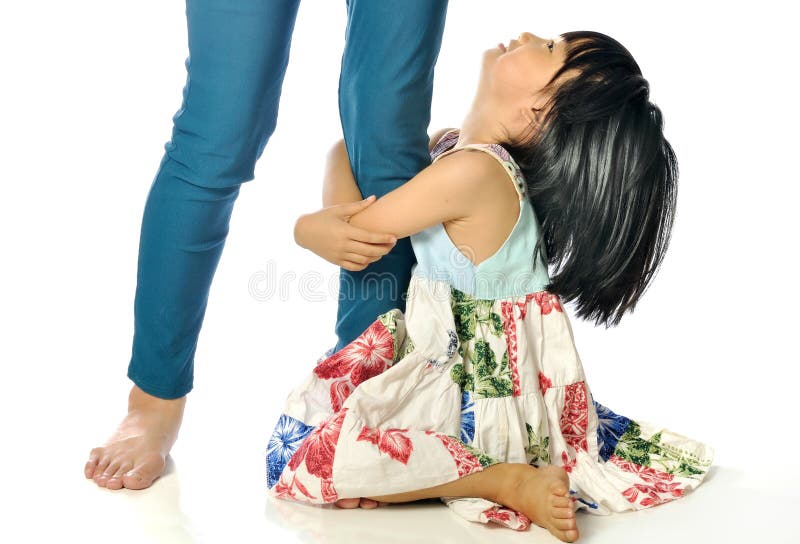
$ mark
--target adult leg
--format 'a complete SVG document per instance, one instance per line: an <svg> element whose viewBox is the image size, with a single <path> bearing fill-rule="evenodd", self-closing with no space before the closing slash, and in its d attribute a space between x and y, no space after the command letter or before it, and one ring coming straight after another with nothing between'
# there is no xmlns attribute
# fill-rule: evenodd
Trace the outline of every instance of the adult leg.
<svg viewBox="0 0 800 544"><path fill-rule="evenodd" d="M410 179L430 163L427 131L429 122L434 68L439 53L447 6L447 0L347 0L348 20L339 87L339 105L344 137L354 175L362 194L382 196ZM336 332L339 340L333 351L339 350L358 336L381 314L395 307L405 310L405 294L415 260L409 238L398 240L394 248L380 260L357 272L341 269Z"/></svg>
<svg viewBox="0 0 800 544"><path fill-rule="evenodd" d="M148 194L141 227L135 304L135 328L128 377L135 383L129 398L129 414L104 447L92 449L84 474L102 486L117 489L123 486L138 489L149 486L163 471L166 457L177 436L186 395L192 389L194 354L207 303L209 290L228 232L230 217L242 183L253 179L255 165L275 127L281 86L287 65L290 43L299 0L186 0L189 54L186 60L187 78L183 93L183 104L173 118L172 138L165 146L165 153Z"/></svg>

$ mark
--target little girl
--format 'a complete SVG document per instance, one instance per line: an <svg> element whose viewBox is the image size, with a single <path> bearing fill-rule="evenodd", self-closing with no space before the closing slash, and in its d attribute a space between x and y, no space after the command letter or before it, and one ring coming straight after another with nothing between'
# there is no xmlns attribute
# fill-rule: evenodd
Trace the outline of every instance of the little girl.
<svg viewBox="0 0 800 544"><path fill-rule="evenodd" d="M663 259L672 227L678 170L673 150L663 136L661 110L649 101L649 85L629 52L610 36L582 30L549 41L528 33L484 53L478 91L462 126L433 136L431 150L432 164L402 186L350 216L350 225L400 238L410 236L417 260L408 289L406 313L394 309L381 315L359 337L338 352L322 355L308 379L290 394L267 450L268 486L274 496L313 503L401 502L439 497L465 519L525 530L533 521L564 541L577 540L576 509L598 514L644 509L682 496L700 485L714 458L712 447L649 423L618 415L592 399L563 303L575 301L578 316L611 326L637 303ZM337 246L331 205L361 200L343 144L331 152L325 184L325 209L300 217L295 228L296 242L329 257ZM348 245L336 259L361 269L387 252L391 244Z"/></svg>

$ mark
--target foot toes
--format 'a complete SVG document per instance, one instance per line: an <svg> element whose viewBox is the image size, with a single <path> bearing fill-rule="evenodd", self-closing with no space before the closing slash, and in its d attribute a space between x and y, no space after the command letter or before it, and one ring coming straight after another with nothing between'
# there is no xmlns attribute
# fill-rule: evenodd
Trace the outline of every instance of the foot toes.
<svg viewBox="0 0 800 544"><path fill-rule="evenodd" d="M376 508L378 504L377 501L367 498L361 498L360 501L360 506L361 508L370 509Z"/></svg>
<svg viewBox="0 0 800 544"><path fill-rule="evenodd" d="M568 542L572 542L578 539L579 534L576 528L571 530L568 530L564 532L564 539Z"/></svg>
<svg viewBox="0 0 800 544"><path fill-rule="evenodd" d="M552 515L554 519L574 519L574 512L571 507L563 508L557 508L552 508Z"/></svg>
<svg viewBox="0 0 800 544"><path fill-rule="evenodd" d="M106 488L114 490L121 489L123 486L123 478L124 474L132 469L132 464L128 462L122 464L112 476L108 479L106 483Z"/></svg>
<svg viewBox="0 0 800 544"><path fill-rule="evenodd" d="M576 523L574 519L553 519L553 526L562 531L572 530L576 529Z"/></svg>
<svg viewBox="0 0 800 544"><path fill-rule="evenodd" d="M550 489L549 487L550 492L557 496L568 497L568 488L562 481L557 480L550 483Z"/></svg>
<svg viewBox="0 0 800 544"><path fill-rule="evenodd" d="M97 464L94 471L93 479L98 485L103 486L107 478L104 474L106 469L110 463L110 459L106 457L102 457Z"/></svg>
<svg viewBox="0 0 800 544"><path fill-rule="evenodd" d="M337 507L347 509L357 508L359 505L359 498L349 498L345 499L341 499L334 503Z"/></svg>
<svg viewBox="0 0 800 544"><path fill-rule="evenodd" d="M90 453L89 458L85 465L84 469L84 473L87 479L91 479L94 475L99 461L102 456L103 456L104 452L103 448L98 447L91 449Z"/></svg>
<svg viewBox="0 0 800 544"><path fill-rule="evenodd" d="M153 480L142 475L140 471L136 470L132 470L123 474L122 479L123 486L128 489L137 490L145 489L151 485Z"/></svg>
<svg viewBox="0 0 800 544"><path fill-rule="evenodd" d="M563 496L557 495L552 495L551 498L551 504L555 507L566 507L571 506L572 502L570 497Z"/></svg>

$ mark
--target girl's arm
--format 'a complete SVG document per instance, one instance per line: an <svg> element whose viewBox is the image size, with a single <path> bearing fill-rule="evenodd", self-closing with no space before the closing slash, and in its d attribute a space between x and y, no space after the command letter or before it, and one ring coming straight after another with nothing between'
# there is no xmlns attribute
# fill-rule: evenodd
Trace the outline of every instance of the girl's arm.
<svg viewBox="0 0 800 544"><path fill-rule="evenodd" d="M323 207L359 201L364 199L354 178L344 140L342 139L334 144L327 156L323 184ZM437 130L430 138L429 147L429 153L444 134L452 129Z"/></svg>
<svg viewBox="0 0 800 544"><path fill-rule="evenodd" d="M338 142L329 154L322 201L329 206L319 211L301 216L295 224L295 238L298 244L332 262L350 270L361 270L390 251L394 244L393 238L401 238L425 229L434 224L471 215L491 188L485 181L497 166L495 161L483 153L461 153L441 159L398 188L372 203L368 199L357 201L361 196L349 167L349 162L343 142ZM445 131L439 131L431 140L432 148Z"/></svg>
<svg viewBox="0 0 800 544"><path fill-rule="evenodd" d="M352 172L344 140L339 140L331 149L327 156L323 181L323 189L322 198L324 207L359 201L363 199Z"/></svg>
<svg viewBox="0 0 800 544"><path fill-rule="evenodd" d="M350 225L372 232L389 233L399 239L421 231L435 224L472 215L485 197L496 187L486 183L486 179L496 174L497 162L484 153L476 152L454 154L443 158L423 170L409 181L369 205L356 209L351 207L346 218L341 212L339 218L344 218ZM326 233L326 227L332 225L330 212L340 206L336 206L301 216L296 225L296 233L301 233L303 239L307 241L325 239L330 242L336 236ZM330 184L324 191L332 203L338 199L354 201L360 195L351 174L331 177L327 180ZM346 160L346 152L342 146L333 152L343 166ZM330 170L341 172L347 170L343 168Z"/></svg>

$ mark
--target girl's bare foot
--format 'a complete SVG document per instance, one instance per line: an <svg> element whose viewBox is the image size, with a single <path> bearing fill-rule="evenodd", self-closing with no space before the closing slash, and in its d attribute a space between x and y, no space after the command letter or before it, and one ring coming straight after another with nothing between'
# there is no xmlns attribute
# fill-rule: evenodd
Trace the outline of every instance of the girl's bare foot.
<svg viewBox="0 0 800 544"><path fill-rule="evenodd" d="M114 490L124 487L135 490L147 488L163 473L167 456L177 437L181 423L186 400L185 396L178 399L163 399L149 395L134 385L130 392L128 404L128 413L112 436L104 446L92 449L84 470L85 478L94 480L98 486Z"/></svg>
<svg viewBox="0 0 800 544"><path fill-rule="evenodd" d="M523 464L509 464L505 476L506 483L502 486L496 502L522 512L536 524L547 529L555 536L564 542L574 542L579 538L573 506L573 502L569 496L569 476L562 467L550 465L537 468Z"/></svg>
<svg viewBox="0 0 800 544"><path fill-rule="evenodd" d="M334 503L338 508L349 509L358 508L371 509L389 504L389 503L362 497L363 498L354 498L340 499Z"/></svg>

